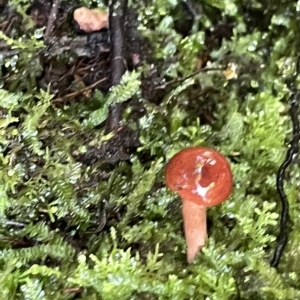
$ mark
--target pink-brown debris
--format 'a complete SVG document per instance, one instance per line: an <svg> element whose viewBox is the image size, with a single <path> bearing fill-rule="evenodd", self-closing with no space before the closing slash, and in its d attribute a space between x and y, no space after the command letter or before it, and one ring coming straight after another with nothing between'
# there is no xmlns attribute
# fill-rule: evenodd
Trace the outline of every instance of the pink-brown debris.
<svg viewBox="0 0 300 300"><path fill-rule="evenodd" d="M73 17L75 21L79 24L80 29L87 33L95 32L104 28L108 28L108 13L102 11L98 9L89 9L85 7L82 7L75 10L74 9Z"/></svg>

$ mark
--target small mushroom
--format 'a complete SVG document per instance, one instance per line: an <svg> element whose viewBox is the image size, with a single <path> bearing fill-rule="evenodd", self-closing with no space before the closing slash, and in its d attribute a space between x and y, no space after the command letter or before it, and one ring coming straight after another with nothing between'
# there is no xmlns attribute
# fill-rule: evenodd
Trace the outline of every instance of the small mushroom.
<svg viewBox="0 0 300 300"><path fill-rule="evenodd" d="M200 249L205 245L207 237L206 214L206 208L220 204L228 198L232 191L233 181L231 169L225 157L221 154L213 149L202 147L191 147L181 151L173 156L167 165L165 173L167 186L172 190L178 193L181 197L183 201L182 208L185 235L187 247L187 259L189 263L193 262Z"/></svg>

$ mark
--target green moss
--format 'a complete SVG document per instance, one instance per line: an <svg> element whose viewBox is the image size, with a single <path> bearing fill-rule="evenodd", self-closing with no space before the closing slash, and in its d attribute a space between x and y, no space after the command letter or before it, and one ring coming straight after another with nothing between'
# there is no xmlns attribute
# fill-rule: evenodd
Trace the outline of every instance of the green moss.
<svg viewBox="0 0 300 300"><path fill-rule="evenodd" d="M148 39L154 56L135 72L126 73L120 86L114 87L106 95L96 91L89 101L55 107L50 104L53 97L49 91L37 90L36 79L41 73L41 66L35 56L44 46L38 39L40 32L29 31L22 37L0 35L14 49L22 50L16 57L0 60L7 72L6 85L0 91L0 104L2 112L0 123L0 238L0 299L73 299L75 294L81 299L179 299L300 299L299 276L300 265L299 248L299 167L296 163L290 168L285 186L290 204L292 227L287 248L278 269L271 268L269 262L275 248L280 211L279 200L276 190L276 173L285 156L292 127L287 112L290 93L286 81L295 74L299 39L297 3L293 1L276 1L266 5L264 1L204 1L203 5L195 4L196 18L190 33L184 37L175 30L173 12L179 5L177 1L161 1L130 3L139 13L141 34ZM179 197L170 192L164 185L164 165L173 154L189 145L203 145L216 148L230 158L234 177L234 190L229 200L222 205L208 210L209 228L209 242L193 264L187 265ZM139 132L140 146L127 160L108 163L96 153L117 137L118 132L105 133L103 123L107 118L109 105L124 102L131 98L143 108L145 116L132 118L132 106L125 111L121 125ZM155 68L160 81L153 89L164 89L165 93L159 105L143 96L142 81ZM204 52L211 56L206 68L225 68L230 63L236 70L237 78L228 80L219 70L210 71L187 78L194 71ZM205 36L210 27L221 23L227 27L229 20L232 27L232 37L221 40L212 47L208 46ZM262 25L255 15L267 15ZM80 157L92 157L85 163ZM24 12L28 3L23 1ZM110 148L106 155L113 155Z"/></svg>

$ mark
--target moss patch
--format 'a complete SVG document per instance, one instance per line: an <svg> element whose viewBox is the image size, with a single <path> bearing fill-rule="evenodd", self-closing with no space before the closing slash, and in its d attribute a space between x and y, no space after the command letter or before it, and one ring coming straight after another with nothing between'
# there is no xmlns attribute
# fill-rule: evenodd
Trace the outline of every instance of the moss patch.
<svg viewBox="0 0 300 300"><path fill-rule="evenodd" d="M73 48L57 53L42 42L43 30L33 16L32 2L11 0L1 6L0 37L6 46L0 46L1 75L0 80L0 180L1 184L0 195L0 299L104 299L179 299L300 299L299 276L300 262L299 251L299 167L297 161L289 170L285 187L289 200L292 226L287 247L278 269L271 268L270 263L279 229L280 206L276 188L276 173L285 156L291 133L291 124L288 114L289 86L290 80L297 87L296 67L299 48L299 4L294 1L274 1L268 4L264 1L210 0L199 2L169 0L130 2L131 15L125 28L137 38L128 47L128 53L135 54L138 48L140 62L129 66L120 85L109 89L106 81L100 81L108 75L109 52L101 52L94 61L91 57L78 58ZM193 264L187 266L179 198L164 186L164 166L171 156L181 149L193 145L203 145L215 148L229 158L234 175L234 192L225 204L208 210L209 242ZM109 106L117 103L124 105L122 119L116 131L105 131L109 115ZM66 13L65 20L54 36L77 38ZM96 7L96 1L81 1L85 5ZM61 9L66 12L70 5L62 0ZM99 85L86 89L99 79ZM75 75L69 69L78 71Z"/></svg>

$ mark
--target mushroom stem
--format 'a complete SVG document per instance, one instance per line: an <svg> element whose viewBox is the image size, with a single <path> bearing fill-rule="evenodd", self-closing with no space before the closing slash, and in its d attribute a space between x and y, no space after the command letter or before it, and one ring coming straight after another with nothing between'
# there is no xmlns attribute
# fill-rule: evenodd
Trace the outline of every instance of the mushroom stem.
<svg viewBox="0 0 300 300"><path fill-rule="evenodd" d="M182 206L182 211L184 224L184 228L187 248L187 257L188 263L192 263L199 251L205 244L207 237L206 212L206 207L184 199Z"/></svg>

